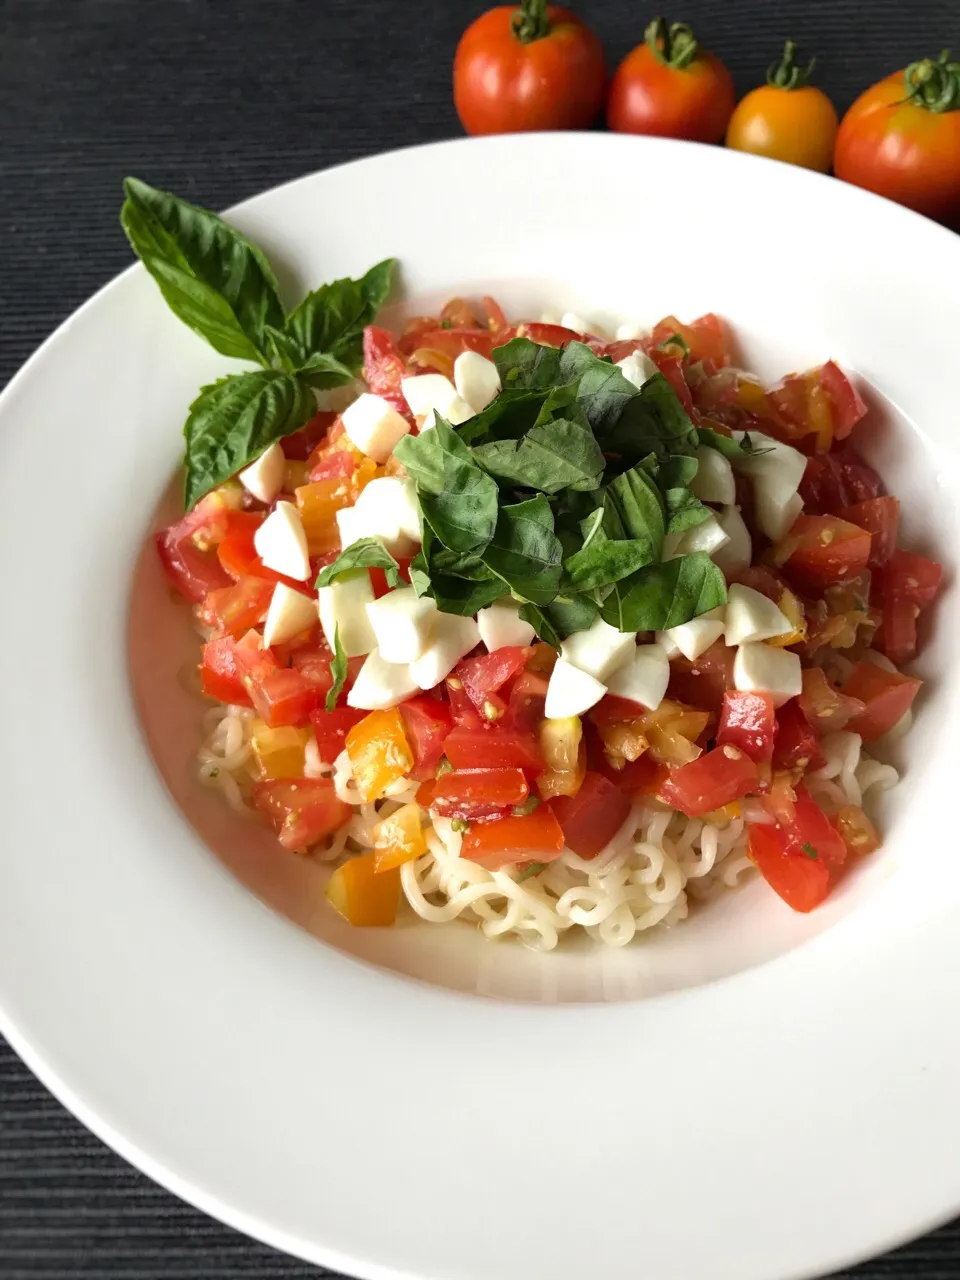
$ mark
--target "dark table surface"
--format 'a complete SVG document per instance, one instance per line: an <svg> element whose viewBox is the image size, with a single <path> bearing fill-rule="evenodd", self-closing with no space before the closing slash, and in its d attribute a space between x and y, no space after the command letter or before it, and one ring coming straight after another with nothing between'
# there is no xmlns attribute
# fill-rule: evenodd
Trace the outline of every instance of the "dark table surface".
<svg viewBox="0 0 960 1280"><path fill-rule="evenodd" d="M54 327L131 259L117 223L121 178L128 171L210 207L221 207L311 170L380 150L459 134L450 96L449 65L459 32L485 5L477 0L269 0L0 0L0 386ZM0 1040L0 1276L14 1280L213 1280L330 1275L247 1240L180 1202L127 1165L72 1119ZM820 80L842 111L865 85L909 61L951 45L960 52L960 10L954 0L875 0L863 6L854 0L693 0L669 16L691 21L704 42L725 57L742 91L754 84L787 35L819 54ZM960 1221L885 1258L843 1274L861 1280L960 1280ZM629 0L582 0L577 7L603 38L611 61L637 42L650 12Z"/></svg>

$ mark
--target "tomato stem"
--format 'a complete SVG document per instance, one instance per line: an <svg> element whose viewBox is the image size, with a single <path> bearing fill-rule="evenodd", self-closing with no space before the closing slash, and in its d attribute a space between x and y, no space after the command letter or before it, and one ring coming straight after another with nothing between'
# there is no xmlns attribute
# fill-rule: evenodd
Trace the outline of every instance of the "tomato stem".
<svg viewBox="0 0 960 1280"><path fill-rule="evenodd" d="M545 37L549 34L550 26L546 10L546 0L520 0L520 3L512 18L512 27L514 35L521 43L526 44Z"/></svg>
<svg viewBox="0 0 960 1280"><path fill-rule="evenodd" d="M943 50L937 60L926 58L910 64L904 72L908 101L935 113L940 113L960 109L960 62L951 61L949 50Z"/></svg>
<svg viewBox="0 0 960 1280"><path fill-rule="evenodd" d="M786 90L798 89L808 84L816 63L816 58L812 56L805 68L796 62L797 45L789 38L785 43L783 52L779 61L771 64L767 71L767 82L770 86Z"/></svg>
<svg viewBox="0 0 960 1280"><path fill-rule="evenodd" d="M645 41L661 63L675 69L683 69L693 61L698 52L698 45L690 25L683 23L668 24L662 15L650 22L645 32Z"/></svg>

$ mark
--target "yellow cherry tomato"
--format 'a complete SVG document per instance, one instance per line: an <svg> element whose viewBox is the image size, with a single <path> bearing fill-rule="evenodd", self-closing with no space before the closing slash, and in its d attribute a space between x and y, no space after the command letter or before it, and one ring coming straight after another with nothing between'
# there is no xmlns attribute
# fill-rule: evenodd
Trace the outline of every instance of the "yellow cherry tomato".
<svg viewBox="0 0 960 1280"><path fill-rule="evenodd" d="M803 69L795 62L796 46L788 39L780 62L772 65L767 74L767 84L748 93L735 108L727 129L726 144L730 148L768 157L826 173L832 165L839 120L833 104L824 92L808 83L814 64L814 59Z"/></svg>

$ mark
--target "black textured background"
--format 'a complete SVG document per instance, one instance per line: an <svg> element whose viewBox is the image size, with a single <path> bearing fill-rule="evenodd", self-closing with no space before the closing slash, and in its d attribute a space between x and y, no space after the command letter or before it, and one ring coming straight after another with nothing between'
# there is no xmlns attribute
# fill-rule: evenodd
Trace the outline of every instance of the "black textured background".
<svg viewBox="0 0 960 1280"><path fill-rule="evenodd" d="M450 61L461 28L485 6L481 0L10 0L0 0L0 385L59 322L130 260L117 224L121 177L129 171L215 209L316 168L394 147L459 134L449 86ZM108 1151L63 1110L0 1040L0 1275L6 1280L259 1280L330 1275L252 1243L182 1204ZM742 91L753 85L788 34L820 55L820 79L842 111L863 87L906 62L949 45L960 52L960 9L955 0L693 0L669 16L691 20L702 40L726 59ZM960 1222L891 1255L844 1274L861 1280L960 1280ZM576 7L603 38L612 63L639 39L649 11L634 0L580 0Z"/></svg>

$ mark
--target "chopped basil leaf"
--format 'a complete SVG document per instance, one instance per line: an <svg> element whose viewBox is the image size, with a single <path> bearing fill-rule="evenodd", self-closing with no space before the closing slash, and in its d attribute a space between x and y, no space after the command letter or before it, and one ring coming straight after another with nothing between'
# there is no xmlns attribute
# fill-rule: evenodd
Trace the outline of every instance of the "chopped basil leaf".
<svg viewBox="0 0 960 1280"><path fill-rule="evenodd" d="M538 796L534 795L530 795L526 800L512 808L511 813L517 817L527 816L533 812L540 804L540 800Z"/></svg>
<svg viewBox="0 0 960 1280"><path fill-rule="evenodd" d="M332 712L335 708L340 695L344 687L348 670L347 659L339 638L339 627L337 626L334 633L334 656L331 662L330 667L333 683L326 696L325 703L326 712Z"/></svg>
<svg viewBox="0 0 960 1280"><path fill-rule="evenodd" d="M444 420L438 417L435 428L416 436L404 436L393 453L417 484L417 491L423 517L439 540L456 552L482 550L490 541L496 528L499 500L496 482L476 462L470 450Z"/></svg>
<svg viewBox="0 0 960 1280"><path fill-rule="evenodd" d="M451 828L454 832L461 833L465 833L469 831L470 827L470 823L466 819L454 817L451 821Z"/></svg>
<svg viewBox="0 0 960 1280"><path fill-rule="evenodd" d="M662 563L649 565L616 585L602 606L601 613L605 621L623 631L668 630L726 602L726 586L724 576L705 553L697 552Z"/></svg>
<svg viewBox="0 0 960 1280"><path fill-rule="evenodd" d="M554 531L554 517L549 503L542 493L526 501L501 507L493 537L483 553L483 563L510 588L516 599L536 604L547 604L556 597L561 575L562 547Z"/></svg>
<svg viewBox="0 0 960 1280"><path fill-rule="evenodd" d="M393 588L403 585L398 563L386 549L380 539L371 537L359 540L341 552L337 559L320 570L315 584L315 588L327 587L343 575L357 571L373 568L380 568L384 570L388 585Z"/></svg>
<svg viewBox="0 0 960 1280"><path fill-rule="evenodd" d="M519 873L516 878L516 883L521 883L542 873L547 864L539 862L530 862Z"/></svg>
<svg viewBox="0 0 960 1280"><path fill-rule="evenodd" d="M817 850L810 842L806 842L801 845L801 850L809 859L817 859L819 855Z"/></svg>

